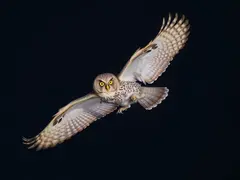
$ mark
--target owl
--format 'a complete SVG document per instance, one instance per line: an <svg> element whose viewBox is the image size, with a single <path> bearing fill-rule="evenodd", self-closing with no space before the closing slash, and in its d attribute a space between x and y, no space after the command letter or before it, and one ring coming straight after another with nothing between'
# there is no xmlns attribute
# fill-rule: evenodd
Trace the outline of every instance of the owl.
<svg viewBox="0 0 240 180"><path fill-rule="evenodd" d="M150 110L162 102L168 95L168 88L164 87L146 87L145 84L152 84L164 72L174 57L184 46L188 38L190 25L184 14L179 18L177 13L173 19L170 13L166 23L164 18L159 32L156 37L143 48L139 49L133 54L120 73L121 74L116 75L109 73L100 74L95 79L93 83L93 91L86 95L69 103L58 111L45 129L36 136L28 139L23 137L23 143L28 145L28 149L35 148L38 150L53 147L63 142L87 127L93 122L100 118L101 118L114 111L118 108L117 113L121 113L130 108L132 104L139 103L145 110Z"/></svg>

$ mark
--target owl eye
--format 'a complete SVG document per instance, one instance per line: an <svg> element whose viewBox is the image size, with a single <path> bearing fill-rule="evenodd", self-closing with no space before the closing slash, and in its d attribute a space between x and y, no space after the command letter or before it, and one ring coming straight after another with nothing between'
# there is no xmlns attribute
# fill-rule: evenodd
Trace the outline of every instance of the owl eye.
<svg viewBox="0 0 240 180"><path fill-rule="evenodd" d="M112 79L111 81L110 79L109 84L112 85L113 83Z"/></svg>
<svg viewBox="0 0 240 180"><path fill-rule="evenodd" d="M105 84L105 83L101 81L100 83L99 81L99 84L102 88Z"/></svg>

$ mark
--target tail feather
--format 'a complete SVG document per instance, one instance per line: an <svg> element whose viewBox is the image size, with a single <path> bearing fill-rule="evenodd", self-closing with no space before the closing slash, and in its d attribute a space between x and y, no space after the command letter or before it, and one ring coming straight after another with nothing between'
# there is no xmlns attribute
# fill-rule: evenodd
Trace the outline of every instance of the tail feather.
<svg viewBox="0 0 240 180"><path fill-rule="evenodd" d="M138 101L142 107L143 106L146 110L150 110L155 107L159 104L168 96L168 92L169 92L168 88L164 87L142 87L141 92L142 90L143 98L139 99Z"/></svg>

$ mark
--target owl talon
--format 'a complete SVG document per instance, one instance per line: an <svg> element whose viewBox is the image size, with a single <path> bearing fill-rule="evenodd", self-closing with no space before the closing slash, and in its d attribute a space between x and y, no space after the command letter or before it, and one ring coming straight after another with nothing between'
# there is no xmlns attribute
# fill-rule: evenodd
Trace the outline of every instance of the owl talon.
<svg viewBox="0 0 240 180"><path fill-rule="evenodd" d="M131 107L129 106L125 106L120 108L119 109L117 112L117 114L123 114L123 111L125 111L129 108Z"/></svg>
<svg viewBox="0 0 240 180"><path fill-rule="evenodd" d="M137 97L134 95L131 96L131 101L134 102L138 101L137 100Z"/></svg>

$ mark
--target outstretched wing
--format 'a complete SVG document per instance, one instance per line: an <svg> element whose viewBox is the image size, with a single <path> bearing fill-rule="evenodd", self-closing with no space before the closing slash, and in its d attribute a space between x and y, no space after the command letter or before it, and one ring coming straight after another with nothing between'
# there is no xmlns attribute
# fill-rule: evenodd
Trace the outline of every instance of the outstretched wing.
<svg viewBox="0 0 240 180"><path fill-rule="evenodd" d="M36 136L30 139L23 138L24 144L29 145L29 149L36 147L38 150L56 146L56 145L61 143L84 129L88 126L94 121L114 111L118 107L114 104L110 103L102 102L98 96L94 94L89 94L73 101L64 107L60 109L58 113L54 117L52 120L44 130Z"/></svg>
<svg viewBox="0 0 240 180"><path fill-rule="evenodd" d="M189 33L189 24L187 20L184 15L179 19L177 13L172 21L171 15L169 13L169 17L167 22L165 25L165 19L163 19L163 23L161 28L158 34L154 40L149 43L146 47L137 50L132 56L122 71L119 75L119 79L123 81L137 81L137 80L141 82L150 84L154 82L166 69L170 63L170 62L179 51L179 50L183 48L187 40Z"/></svg>

